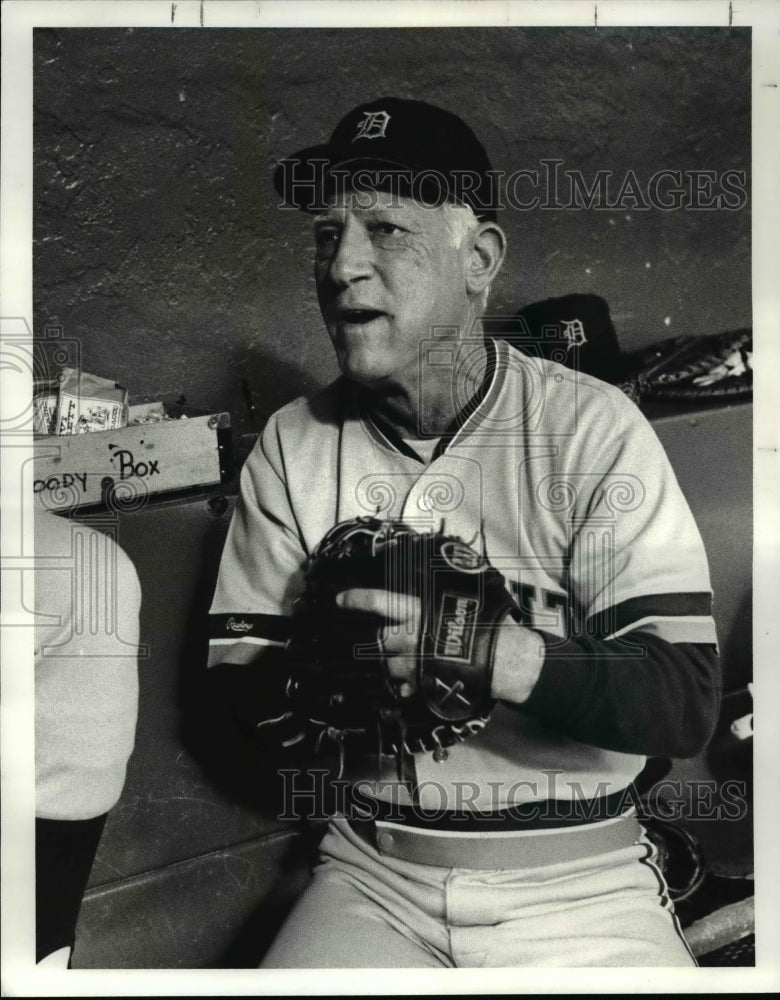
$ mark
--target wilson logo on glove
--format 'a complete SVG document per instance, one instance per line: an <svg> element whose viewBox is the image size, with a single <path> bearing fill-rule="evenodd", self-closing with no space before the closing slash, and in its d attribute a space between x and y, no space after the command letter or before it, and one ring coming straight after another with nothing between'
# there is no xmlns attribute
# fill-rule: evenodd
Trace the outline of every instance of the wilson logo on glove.
<svg viewBox="0 0 780 1000"><path fill-rule="evenodd" d="M469 662L472 656L476 615L479 608L479 600L447 592L442 595L441 609L435 642L435 655L450 660Z"/></svg>

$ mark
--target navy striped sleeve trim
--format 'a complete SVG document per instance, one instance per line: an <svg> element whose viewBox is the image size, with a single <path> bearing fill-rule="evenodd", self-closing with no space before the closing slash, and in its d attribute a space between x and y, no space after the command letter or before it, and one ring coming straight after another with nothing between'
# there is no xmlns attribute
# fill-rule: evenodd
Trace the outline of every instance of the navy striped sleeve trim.
<svg viewBox="0 0 780 1000"><path fill-rule="evenodd" d="M209 639L233 639L237 641L248 638L259 638L277 642L286 642L290 636L290 618L283 616L264 614L232 613L228 614L209 614Z"/></svg>
<svg viewBox="0 0 780 1000"><path fill-rule="evenodd" d="M691 592L648 595L630 599L608 608L587 619L587 634L595 638L604 638L624 630L645 619L659 617L712 616L712 596L710 592Z"/></svg>

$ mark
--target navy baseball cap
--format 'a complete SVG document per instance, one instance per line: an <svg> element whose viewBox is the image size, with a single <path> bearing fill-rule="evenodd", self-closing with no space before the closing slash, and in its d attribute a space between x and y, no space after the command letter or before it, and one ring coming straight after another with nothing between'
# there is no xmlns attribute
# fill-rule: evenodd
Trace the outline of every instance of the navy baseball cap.
<svg viewBox="0 0 780 1000"><path fill-rule="evenodd" d="M352 110L339 122L327 143L306 148L279 163L274 173L274 186L287 204L308 212L323 211L328 196L349 186L359 190L392 190L432 205L448 201L469 205L480 220L495 220L497 203L496 177L485 149L467 124L455 114L421 101L387 97L363 104Z"/></svg>

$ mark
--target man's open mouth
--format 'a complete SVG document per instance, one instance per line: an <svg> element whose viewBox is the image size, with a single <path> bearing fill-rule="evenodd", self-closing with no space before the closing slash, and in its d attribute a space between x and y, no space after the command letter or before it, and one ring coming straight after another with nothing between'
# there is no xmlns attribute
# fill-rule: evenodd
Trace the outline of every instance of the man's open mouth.
<svg viewBox="0 0 780 1000"><path fill-rule="evenodd" d="M357 324L365 324L385 315L384 311L368 308L350 308L346 309L339 309L336 314L337 321L342 323Z"/></svg>

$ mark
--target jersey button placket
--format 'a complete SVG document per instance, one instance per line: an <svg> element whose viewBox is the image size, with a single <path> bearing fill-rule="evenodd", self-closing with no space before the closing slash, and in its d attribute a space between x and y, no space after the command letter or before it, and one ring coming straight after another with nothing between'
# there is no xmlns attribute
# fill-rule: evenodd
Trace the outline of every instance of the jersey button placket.
<svg viewBox="0 0 780 1000"><path fill-rule="evenodd" d="M386 850L392 847L393 841L392 834L382 830L378 835L377 840L380 849Z"/></svg>
<svg viewBox="0 0 780 1000"><path fill-rule="evenodd" d="M429 513L431 506L431 501L425 495L418 480L414 485L409 492L403 505L402 518L412 524L419 528L421 517Z"/></svg>

